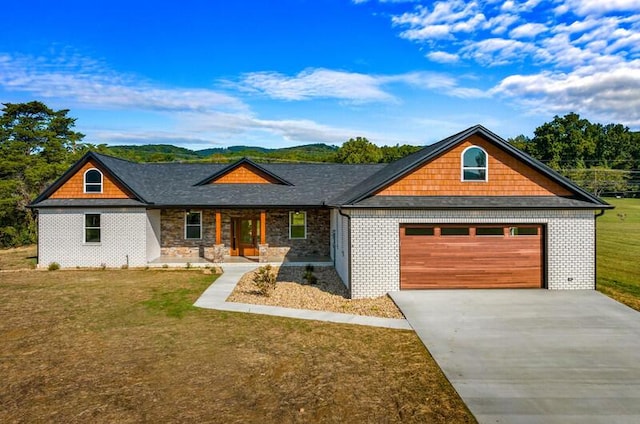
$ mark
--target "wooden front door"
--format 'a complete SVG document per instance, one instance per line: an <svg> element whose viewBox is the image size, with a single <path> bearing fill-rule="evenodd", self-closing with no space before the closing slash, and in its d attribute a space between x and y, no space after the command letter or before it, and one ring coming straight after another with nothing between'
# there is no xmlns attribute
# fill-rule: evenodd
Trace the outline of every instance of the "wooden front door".
<svg viewBox="0 0 640 424"><path fill-rule="evenodd" d="M232 242L230 253L233 256L258 256L259 254L258 244L260 241L260 218L242 218L232 218L231 226Z"/></svg>

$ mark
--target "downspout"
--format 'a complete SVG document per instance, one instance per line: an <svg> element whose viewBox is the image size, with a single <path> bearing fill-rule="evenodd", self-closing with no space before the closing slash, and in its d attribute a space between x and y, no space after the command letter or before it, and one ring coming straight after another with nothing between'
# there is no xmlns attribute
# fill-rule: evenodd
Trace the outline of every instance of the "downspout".
<svg viewBox="0 0 640 424"><path fill-rule="evenodd" d="M605 214L605 209L601 209L600 212L594 215L594 289L598 290L597 289L597 256L597 218Z"/></svg>
<svg viewBox="0 0 640 424"><path fill-rule="evenodd" d="M338 206L338 213L342 216L347 218L348 226L347 234L348 256L348 293L350 300L352 297L352 266L351 261L352 263L351 244L351 224L350 219L351 219L350 215L343 213L342 208Z"/></svg>

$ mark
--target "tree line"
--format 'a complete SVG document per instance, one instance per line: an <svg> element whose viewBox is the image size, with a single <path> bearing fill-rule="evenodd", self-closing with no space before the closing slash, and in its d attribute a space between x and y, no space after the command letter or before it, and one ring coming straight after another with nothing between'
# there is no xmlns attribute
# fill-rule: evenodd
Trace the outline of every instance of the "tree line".
<svg viewBox="0 0 640 424"><path fill-rule="evenodd" d="M197 152L174 146L155 145L147 146L120 146L94 145L83 141L85 135L74 130L76 119L68 117L69 109L53 110L41 102L5 103L0 113L0 248L33 243L36 239L36 222L34 216L26 206L42 191L89 150L137 161L188 161L229 162L245 155L260 161L308 161L350 163L388 163L418 151L421 147L408 145L378 146L364 137L351 138L339 147L316 144L280 149L268 149L242 146L213 149ZM545 123L536 129L532 138L521 135L507 141L530 155L571 178L587 189L597 193L640 193L640 134L620 124L594 124L574 113L561 117L555 116L551 122Z"/></svg>

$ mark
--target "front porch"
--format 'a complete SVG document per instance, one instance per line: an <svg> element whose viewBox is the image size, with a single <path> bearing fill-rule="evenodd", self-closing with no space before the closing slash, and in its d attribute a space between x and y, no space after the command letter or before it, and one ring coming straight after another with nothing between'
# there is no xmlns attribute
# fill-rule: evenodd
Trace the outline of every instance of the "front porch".
<svg viewBox="0 0 640 424"><path fill-rule="evenodd" d="M328 209L320 208L299 210L277 209L218 209L208 208L180 209L176 208L148 211L148 215L156 220L150 226L156 229L157 247L154 253L147 256L148 265L152 267L179 267L188 266L201 267L239 263L272 264L276 265L317 264L321 266L333 265L330 235L330 214Z"/></svg>
<svg viewBox="0 0 640 424"><path fill-rule="evenodd" d="M147 263L150 268L182 268L187 267L202 268L216 266L222 266L245 265L249 264L278 266L302 266L311 265L319 267L324 266L334 266L333 260L327 256L286 257L271 256L273 257L266 257L264 261L260 261L259 256L225 256L221 262L214 262L202 257L189 257L162 256Z"/></svg>

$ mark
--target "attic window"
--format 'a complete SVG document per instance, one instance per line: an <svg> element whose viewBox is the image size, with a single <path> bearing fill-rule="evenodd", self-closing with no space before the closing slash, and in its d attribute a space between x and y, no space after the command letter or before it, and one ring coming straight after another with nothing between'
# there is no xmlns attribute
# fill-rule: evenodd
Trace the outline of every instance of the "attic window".
<svg viewBox="0 0 640 424"><path fill-rule="evenodd" d="M103 175L98 169L93 168L86 171L84 175L84 193L102 193L103 189Z"/></svg>
<svg viewBox="0 0 640 424"><path fill-rule="evenodd" d="M488 181L488 176L487 153L481 148L477 146L471 146L464 150L462 154L462 161L461 177L462 181Z"/></svg>

